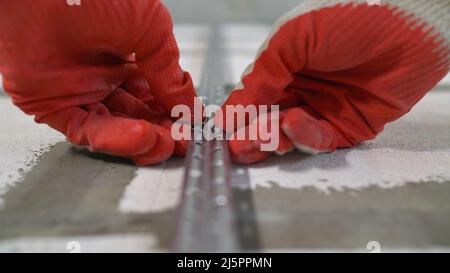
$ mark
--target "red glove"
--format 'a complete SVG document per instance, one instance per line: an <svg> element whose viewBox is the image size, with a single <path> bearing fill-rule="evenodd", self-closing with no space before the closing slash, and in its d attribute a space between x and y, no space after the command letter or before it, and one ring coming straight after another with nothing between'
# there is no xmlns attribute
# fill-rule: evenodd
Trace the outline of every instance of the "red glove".
<svg viewBox="0 0 450 273"><path fill-rule="evenodd" d="M21 108L26 114L34 115L37 122L46 124L66 135L69 141L77 145L88 146L90 150L118 156L130 157L137 165L149 165L164 161L175 153L184 154L185 143L175 143L170 135L170 111L176 105L181 104L193 107L195 92L189 74L182 71L179 65L179 51L172 32L172 22L169 12L159 0L82 0L80 5L69 5L66 0L20 0L16 1L0 1L0 72L4 77L4 87L13 99L14 104Z"/></svg>
<svg viewBox="0 0 450 273"><path fill-rule="evenodd" d="M311 153L333 152L338 148L348 148L376 137L384 128L386 124L395 120L410 111L412 107L449 72L450 1L430 0L382 0L380 6L372 6L365 1L325 1L307 0L277 23L275 30L262 48L257 59L247 70L240 86L231 95L223 106L232 105L281 105L280 143L277 152L282 154L296 147L300 150ZM272 153L260 151L261 141L229 141L233 159L242 163L251 163L267 159ZM237 129L244 124L236 124Z"/></svg>

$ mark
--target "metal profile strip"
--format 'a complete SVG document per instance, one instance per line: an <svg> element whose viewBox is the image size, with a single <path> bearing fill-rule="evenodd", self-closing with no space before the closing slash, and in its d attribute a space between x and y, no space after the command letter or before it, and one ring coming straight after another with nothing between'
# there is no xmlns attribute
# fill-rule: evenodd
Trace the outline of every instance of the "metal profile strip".
<svg viewBox="0 0 450 273"><path fill-rule="evenodd" d="M227 145L224 140L215 139L207 142L204 138L195 138L203 140L191 141L188 150L182 197L172 250L176 252L239 252L239 232L237 226L237 219L234 204L230 172L230 162ZM205 105L213 102L217 104L221 103L225 96L224 61L224 56L222 28L218 25L211 28L207 57L200 87L198 91L199 95L203 97ZM203 135L203 128L199 126L194 129L194 134Z"/></svg>

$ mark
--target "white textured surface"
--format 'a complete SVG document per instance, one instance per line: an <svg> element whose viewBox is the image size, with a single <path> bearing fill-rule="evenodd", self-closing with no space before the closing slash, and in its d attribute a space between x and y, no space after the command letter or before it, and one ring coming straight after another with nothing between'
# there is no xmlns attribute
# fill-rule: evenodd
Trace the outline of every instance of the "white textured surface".
<svg viewBox="0 0 450 273"><path fill-rule="evenodd" d="M270 187L277 185L286 188L293 188L297 189L309 186L314 187L322 191L350 189L355 190L366 188L370 186L378 186L382 188L389 188L401 186L407 183L450 182L450 93L432 93L427 96L412 112L400 120L387 126L386 131L375 140L364 144L357 148L338 151L334 153L314 156L301 155L297 153L291 154L284 157L276 157L264 163L249 168L252 186Z"/></svg>
<svg viewBox="0 0 450 273"><path fill-rule="evenodd" d="M159 212L175 208L179 202L180 198L182 183L182 179L184 171L182 161L179 161L179 164L173 164L174 161L170 161L159 167L140 168L136 173L136 176L127 187L119 205L119 210L123 213L146 213Z"/></svg>
<svg viewBox="0 0 450 273"><path fill-rule="evenodd" d="M200 79L201 77L203 64L205 60L205 52L207 48L208 36L208 27L201 25L196 25L185 24L181 25L176 25L174 29L174 33L176 37L180 50L180 64L182 68L190 73L194 83L197 87L200 83Z"/></svg>
<svg viewBox="0 0 450 273"><path fill-rule="evenodd" d="M23 238L0 241L0 253L86 253L108 253L117 252L126 253L130 252L134 253L139 252L154 252L161 251L157 249L158 241L154 235L148 234L110 234L112 235L86 236L50 238Z"/></svg>
<svg viewBox="0 0 450 273"><path fill-rule="evenodd" d="M1 111L0 120L0 209L2 206L2 197L10 187L21 181L23 175L29 171L37 162L40 156L56 143L65 139L62 135L56 132L45 125L39 125L33 122L32 117L26 115L12 105L9 98L5 97L0 97L0 107Z"/></svg>

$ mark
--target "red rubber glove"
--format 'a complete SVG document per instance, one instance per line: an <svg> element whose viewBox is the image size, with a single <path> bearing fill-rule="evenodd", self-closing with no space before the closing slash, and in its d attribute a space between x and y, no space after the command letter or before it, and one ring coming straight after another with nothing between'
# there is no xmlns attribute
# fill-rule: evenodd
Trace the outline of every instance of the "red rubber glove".
<svg viewBox="0 0 450 273"><path fill-rule="evenodd" d="M69 141L77 145L88 146L91 151L132 158L137 165L150 165L164 161L176 153L182 155L185 151L185 143L175 143L170 135L170 111L175 105L182 104L193 107L195 92L189 74L182 71L179 65L179 51L172 32L172 20L166 7L159 0L83 0L80 5L70 6L66 0L21 0L17 1L0 1L0 72L4 77L4 86L16 105L29 115L34 115L37 123L45 123L66 135Z"/></svg>
<svg viewBox="0 0 450 273"><path fill-rule="evenodd" d="M395 120L410 111L412 107L449 72L450 0L382 0L380 6L372 6L365 1L328 1L306 0L297 8L281 19L259 53L258 58L247 70L243 77L242 84L229 97L223 109L228 105L281 105L280 144L276 153L283 154L297 147L301 151L312 153L332 152L339 148L348 148L376 137L383 129L386 124ZM260 151L261 141L230 141L231 154L236 162L251 163L266 159L273 153ZM249 123L237 124L235 129Z"/></svg>

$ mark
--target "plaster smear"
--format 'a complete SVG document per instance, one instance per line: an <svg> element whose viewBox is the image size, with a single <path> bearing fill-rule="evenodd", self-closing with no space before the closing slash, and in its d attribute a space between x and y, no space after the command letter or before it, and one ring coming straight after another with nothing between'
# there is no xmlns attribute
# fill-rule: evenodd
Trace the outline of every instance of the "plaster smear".
<svg viewBox="0 0 450 273"><path fill-rule="evenodd" d="M124 194L119 204L119 211L123 213L155 213L175 208L179 204L182 185L182 180L184 172L184 161L180 159L173 159L158 167L141 168L137 170L135 178L130 183L125 190Z"/></svg>
<svg viewBox="0 0 450 273"><path fill-rule="evenodd" d="M423 183L431 181L441 183L450 182L450 93L431 93L416 106L412 112L398 121L387 126L385 132L376 139L353 149L341 150L334 153L314 156L303 155L297 152L281 157L274 157L268 161L248 168L248 172L251 179L251 186L269 188L275 184L285 188L298 189L310 186L327 193L331 190L357 190L373 186L384 188L398 187L410 183Z"/></svg>
<svg viewBox="0 0 450 273"><path fill-rule="evenodd" d="M14 106L8 97L0 97L0 107L1 111L0 120L0 210L3 205L3 197L9 188L22 181L24 175L32 169L36 164L39 158L55 144L65 140L64 136L44 125L39 125L34 122L32 117L27 116Z"/></svg>

